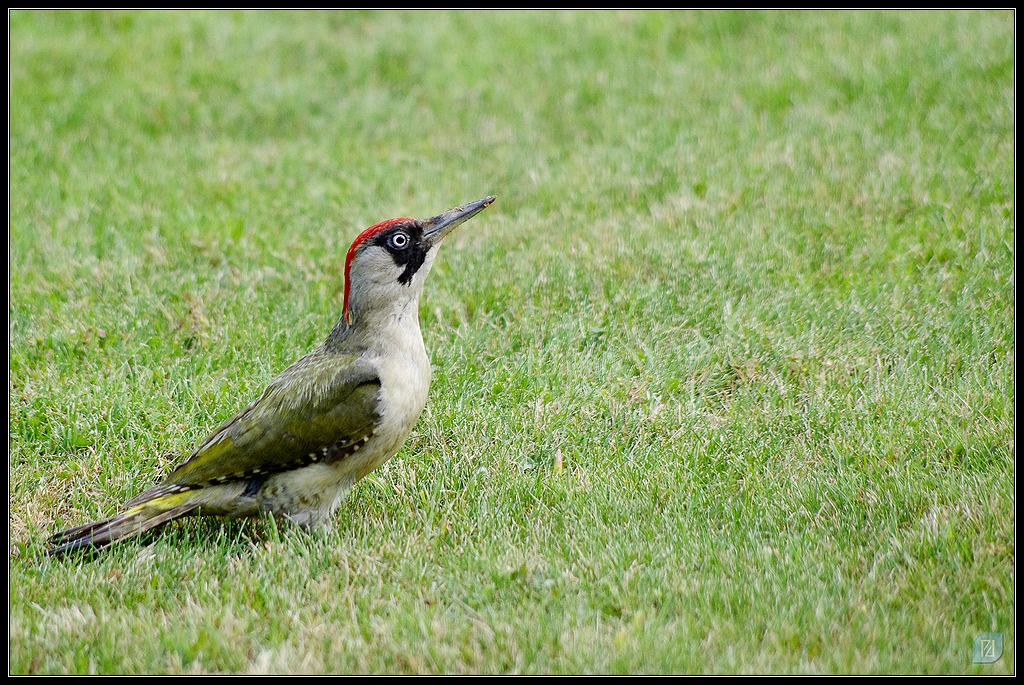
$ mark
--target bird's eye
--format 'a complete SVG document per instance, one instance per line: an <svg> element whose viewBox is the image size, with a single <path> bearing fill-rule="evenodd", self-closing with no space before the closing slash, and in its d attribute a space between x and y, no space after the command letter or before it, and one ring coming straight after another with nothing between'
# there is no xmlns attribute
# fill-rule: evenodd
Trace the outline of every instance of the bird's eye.
<svg viewBox="0 0 1024 685"><path fill-rule="evenodd" d="M390 247L401 250L407 247L410 239L407 233L400 231L395 233L390 237L389 242Z"/></svg>

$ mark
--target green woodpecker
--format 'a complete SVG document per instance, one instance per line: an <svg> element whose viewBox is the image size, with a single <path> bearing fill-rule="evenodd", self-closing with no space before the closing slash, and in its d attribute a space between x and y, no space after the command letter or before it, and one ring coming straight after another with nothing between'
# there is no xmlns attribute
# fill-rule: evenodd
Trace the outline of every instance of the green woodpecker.
<svg viewBox="0 0 1024 685"><path fill-rule="evenodd" d="M349 487L393 456L410 434L425 405L432 373L418 321L418 301L441 241L456 227L489 206L496 198L490 196L424 220L404 218L382 222L362 231L346 253L343 315L320 347L303 357L272 380L260 396L210 434L163 481L130 499L118 515L61 532L50 539L51 553L102 547L186 515L249 516L265 512L310 529L329 519Z"/></svg>

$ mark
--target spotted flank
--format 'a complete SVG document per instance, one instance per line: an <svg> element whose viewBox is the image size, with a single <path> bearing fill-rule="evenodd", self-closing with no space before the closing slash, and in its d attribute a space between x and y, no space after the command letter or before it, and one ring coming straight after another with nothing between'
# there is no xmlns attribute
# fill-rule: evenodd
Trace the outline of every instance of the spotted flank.
<svg viewBox="0 0 1024 685"><path fill-rule="evenodd" d="M270 476L277 473L299 469L318 463L334 464L357 452L366 444L376 431L375 430L354 441L347 441L339 440L332 445L324 446L303 456L298 457L291 461L275 463L272 468L265 467L257 467L234 474L225 474L217 476L205 482L167 485L168 492L179 492L228 483L238 481L245 481Z"/></svg>

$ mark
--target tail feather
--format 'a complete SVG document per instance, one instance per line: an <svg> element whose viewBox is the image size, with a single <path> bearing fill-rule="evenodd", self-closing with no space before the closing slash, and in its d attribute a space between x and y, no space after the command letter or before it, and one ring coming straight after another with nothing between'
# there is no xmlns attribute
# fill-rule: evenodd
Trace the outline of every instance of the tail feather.
<svg viewBox="0 0 1024 685"><path fill-rule="evenodd" d="M48 553L55 555L81 550L102 548L115 542L136 536L171 520L189 514L200 506L200 501L193 501L164 508L143 505L132 508L120 515L78 526L54 535L49 541L51 548Z"/></svg>

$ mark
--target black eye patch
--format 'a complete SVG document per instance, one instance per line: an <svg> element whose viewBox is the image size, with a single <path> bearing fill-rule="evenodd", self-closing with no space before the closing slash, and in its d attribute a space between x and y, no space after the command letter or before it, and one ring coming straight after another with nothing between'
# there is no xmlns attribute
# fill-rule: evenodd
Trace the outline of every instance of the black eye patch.
<svg viewBox="0 0 1024 685"><path fill-rule="evenodd" d="M400 284L409 285L417 270L422 266L429 248L423 240L423 229L415 223L411 222L397 225L381 232L375 239L373 243L389 252L397 266L405 268L398 278Z"/></svg>

